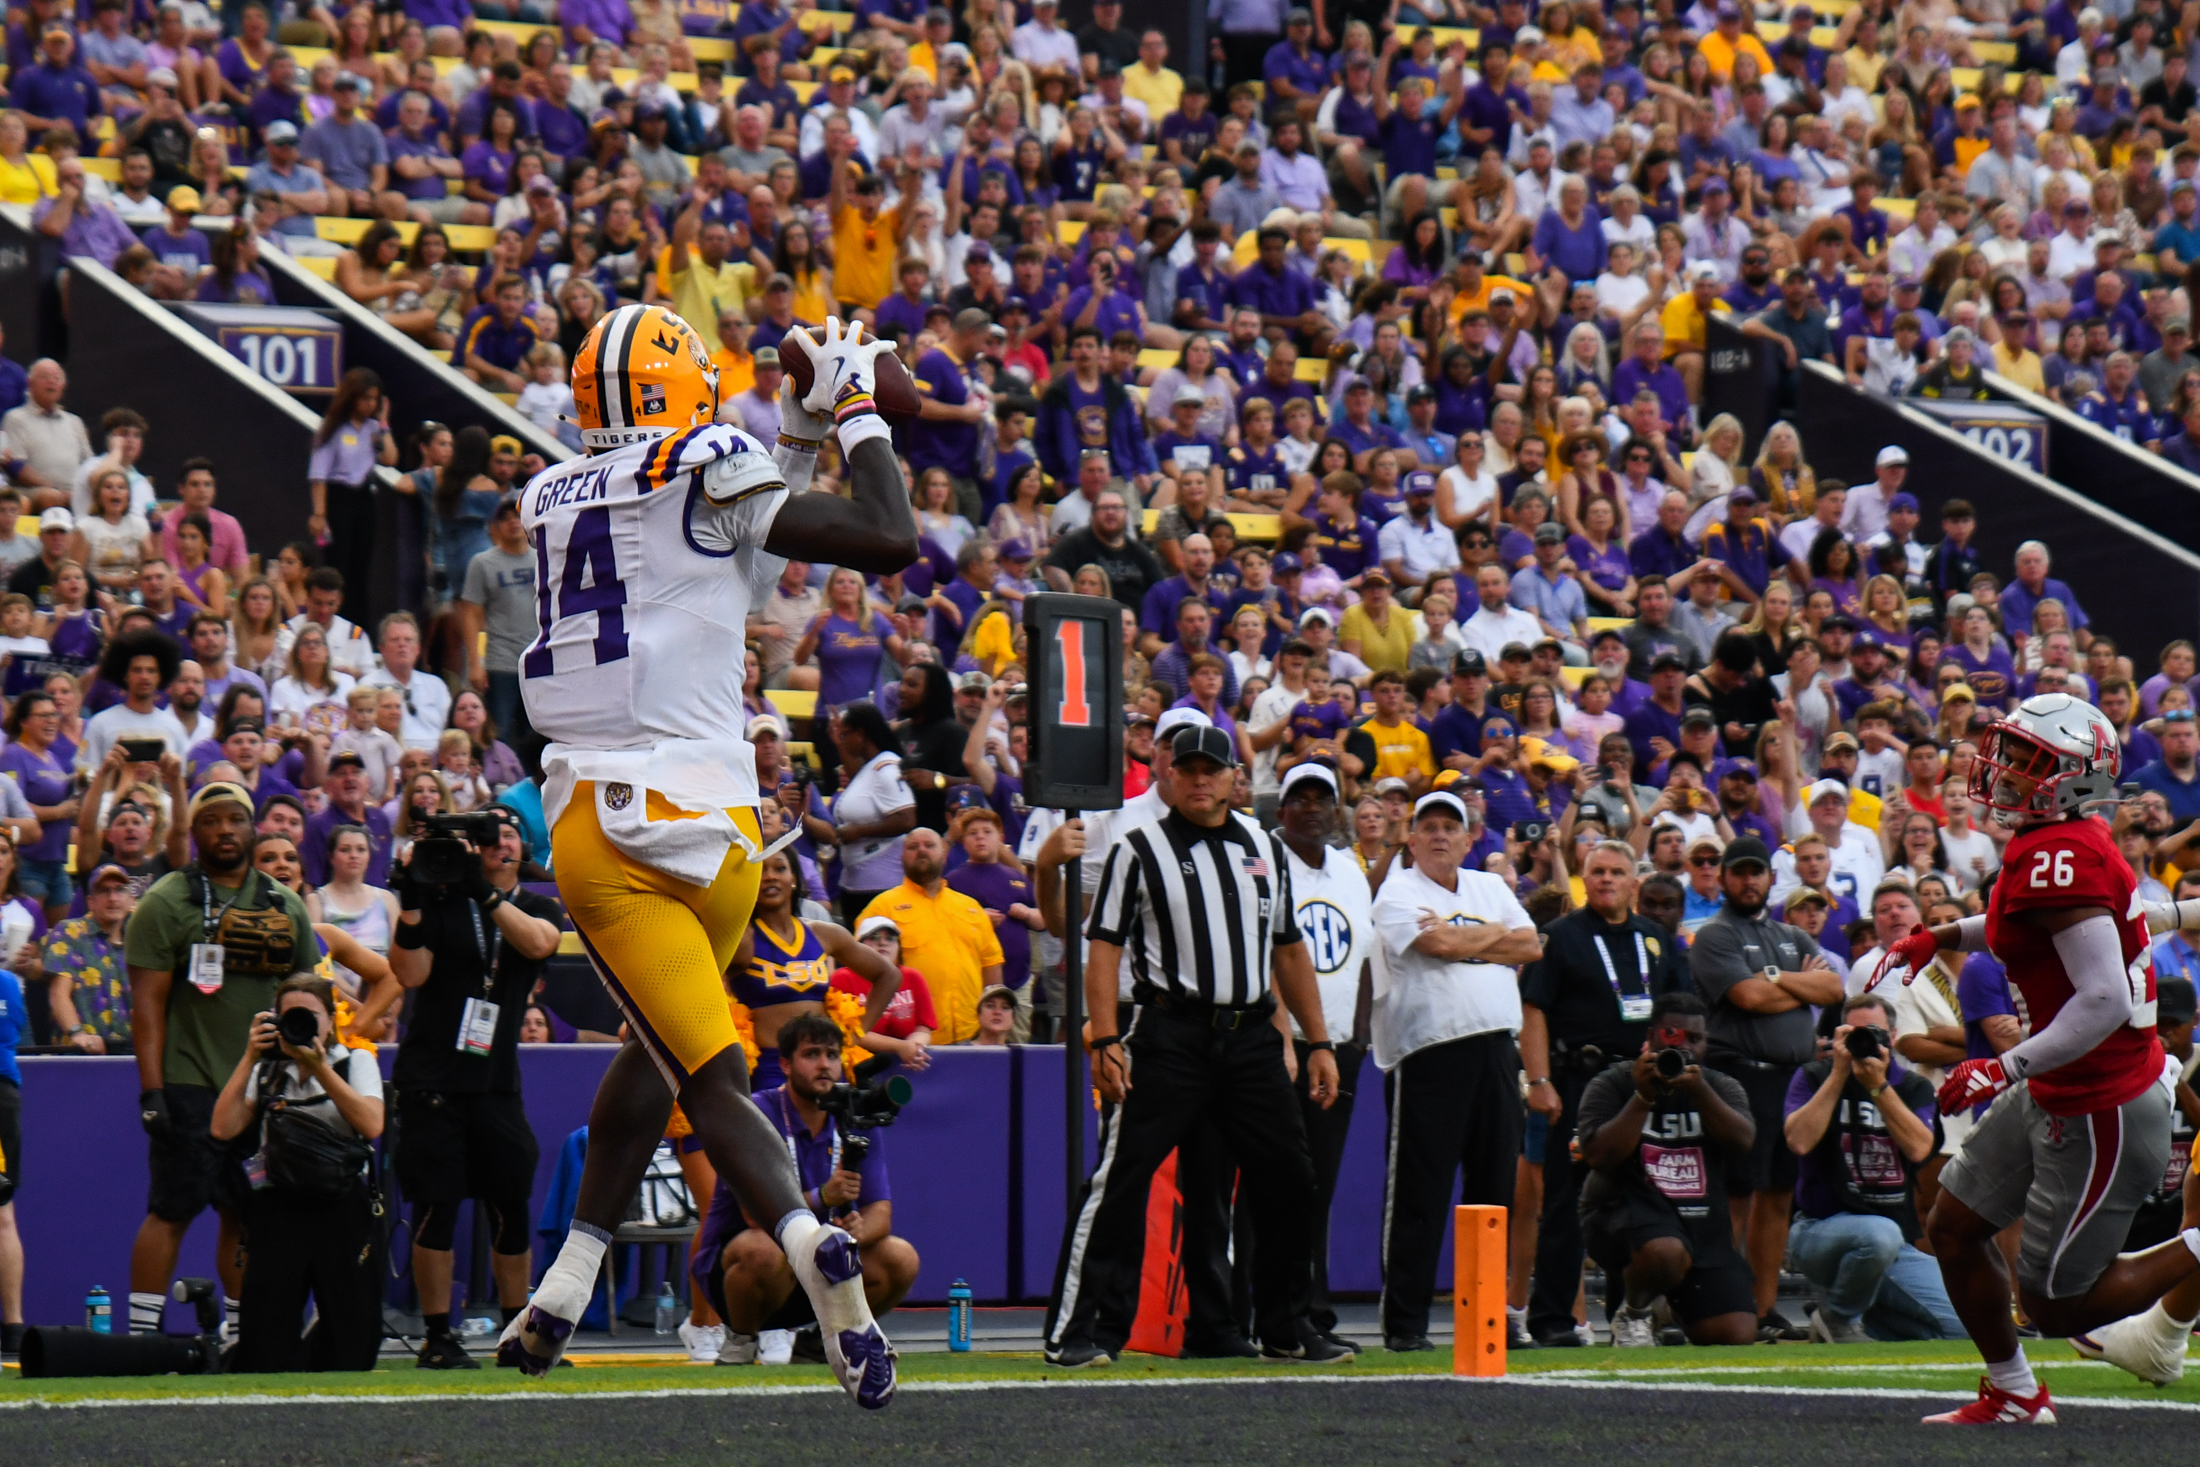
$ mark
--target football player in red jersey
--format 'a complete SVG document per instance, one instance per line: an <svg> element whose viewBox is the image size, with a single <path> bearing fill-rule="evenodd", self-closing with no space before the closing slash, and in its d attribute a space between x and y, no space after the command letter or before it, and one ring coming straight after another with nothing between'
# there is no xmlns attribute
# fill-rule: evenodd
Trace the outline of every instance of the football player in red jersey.
<svg viewBox="0 0 2200 1467"><path fill-rule="evenodd" d="M2118 1256L2133 1214L2164 1173L2172 1098L2155 1025L2147 915L2106 825L2082 807L2114 802L2120 763L2115 729L2096 708L2064 693L2032 697L1986 733L1969 779L1970 796L2013 830L1985 915L1930 929L1921 927L1892 947L1871 980L1922 971L1935 951L1989 949L2003 963L2032 1020L2031 1036L1997 1058L1965 1060L1951 1071L1938 1096L1943 1113L1993 1102L1941 1178L1942 1192L1927 1225L1952 1303L1989 1366L1976 1402L1924 1420L1939 1424L2054 1423L2053 1402L2031 1373L2009 1306L2009 1282L1994 1235L2023 1219L2016 1281L2025 1313L2046 1335L2074 1336L2141 1311L2200 1270L2200 1228L2144 1253Z"/></svg>

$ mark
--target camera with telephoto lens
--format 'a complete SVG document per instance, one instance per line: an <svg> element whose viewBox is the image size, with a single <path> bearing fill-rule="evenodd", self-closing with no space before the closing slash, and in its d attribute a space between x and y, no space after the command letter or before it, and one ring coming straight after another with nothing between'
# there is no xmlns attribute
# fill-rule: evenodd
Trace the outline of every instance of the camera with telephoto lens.
<svg viewBox="0 0 2200 1467"><path fill-rule="evenodd" d="M20 1356L21 1374L26 1378L109 1377L221 1374L224 1356L219 1336L222 1314L213 1280L187 1277L174 1280L169 1297L193 1307L198 1333L189 1336L160 1333L112 1333L77 1327L32 1326L24 1335Z"/></svg>
<svg viewBox="0 0 2200 1467"><path fill-rule="evenodd" d="M1681 1079L1693 1062L1692 1056L1686 1051L1678 1048L1666 1048L1659 1051L1655 1058L1655 1072L1661 1081L1674 1082Z"/></svg>
<svg viewBox="0 0 2200 1467"><path fill-rule="evenodd" d="M871 1144L867 1131L892 1125L914 1093L909 1081L899 1074L857 1083L837 1082L817 1102L818 1108L835 1117L842 1132L843 1168L854 1171L866 1157Z"/></svg>
<svg viewBox="0 0 2200 1467"><path fill-rule="evenodd" d="M1851 1028L1845 1038L1846 1049L1853 1060L1858 1061L1884 1058L1887 1052L1885 1031L1876 1026L1859 1025Z"/></svg>
<svg viewBox="0 0 2200 1467"><path fill-rule="evenodd" d="M438 814L425 817L429 834L413 843L410 867L415 879L424 885L445 888L464 884L479 867L479 849L497 844L504 821L499 815L488 811L465 814Z"/></svg>
<svg viewBox="0 0 2200 1467"><path fill-rule="evenodd" d="M318 1022L313 1011L302 1005L282 1011L277 1017L277 1029L283 1041L295 1049L310 1050L318 1047L320 1040Z"/></svg>

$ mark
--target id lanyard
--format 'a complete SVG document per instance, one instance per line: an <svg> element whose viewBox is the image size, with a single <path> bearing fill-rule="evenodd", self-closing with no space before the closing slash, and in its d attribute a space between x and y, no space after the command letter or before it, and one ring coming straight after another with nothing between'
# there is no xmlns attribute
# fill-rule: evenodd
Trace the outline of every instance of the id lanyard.
<svg viewBox="0 0 2200 1467"><path fill-rule="evenodd" d="M190 947L187 973L191 985L204 995L211 996L223 989L225 977L223 943L208 940L216 931L212 881L202 879L202 939ZM243 899L244 891L241 887L231 906ZM247 883L254 873L247 872Z"/></svg>
<svg viewBox="0 0 2200 1467"><path fill-rule="evenodd" d="M483 993L481 997L469 997L465 1001L454 1047L461 1053L484 1056L492 1052L501 1006L490 998L501 961L502 934L500 927L485 935L479 905L469 900L468 905L478 952L484 964Z"/></svg>
<svg viewBox="0 0 2200 1467"><path fill-rule="evenodd" d="M784 1140L799 1183L801 1168L797 1149L796 1134L799 1124L797 1117L792 1111L784 1087L779 1095L779 1105L785 1125ZM842 1137L835 1123L830 1144L830 1164L827 1181L841 1169L842 1153ZM821 1184L818 1190L818 1210L829 1212L829 1206L823 1202Z"/></svg>
<svg viewBox="0 0 2200 1467"><path fill-rule="evenodd" d="M1613 993L1619 1004L1622 1020L1626 1022L1646 1022L1650 1017L1652 1000L1646 991L1639 995L1622 994L1620 979L1603 937L1600 933L1592 939L1600 957ZM1641 932L1633 935L1638 970L1643 986L1647 991L1649 972L1647 950Z"/></svg>

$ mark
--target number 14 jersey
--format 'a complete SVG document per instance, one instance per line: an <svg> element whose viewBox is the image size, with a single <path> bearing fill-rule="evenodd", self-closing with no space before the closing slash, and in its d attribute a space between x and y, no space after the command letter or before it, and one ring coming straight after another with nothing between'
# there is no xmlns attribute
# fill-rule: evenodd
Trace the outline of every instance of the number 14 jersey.
<svg viewBox="0 0 2200 1467"><path fill-rule="evenodd" d="M641 750L678 740L736 745L745 756L744 631L749 608L777 581L785 562L761 548L787 492L783 472L763 444L734 427L711 425L548 468L522 490L521 515L537 558L538 635L519 660L528 719L551 743L589 750ZM753 786L753 760L744 757L742 776Z"/></svg>
<svg viewBox="0 0 2200 1467"><path fill-rule="evenodd" d="M2030 1095L2050 1114L2072 1116L2120 1106L2144 1092L2161 1074L2165 1057L2155 1029L2155 989L2148 935L2134 877L2104 822L2088 816L2023 827L2009 842L1988 905L1986 939L1993 956L2004 964L2023 1018L2035 1035L2048 1025L2075 993L2052 933L2021 917L2033 911L2082 907L2104 907L2117 925L2134 1015L2088 1053L2060 1067L2029 1076Z"/></svg>

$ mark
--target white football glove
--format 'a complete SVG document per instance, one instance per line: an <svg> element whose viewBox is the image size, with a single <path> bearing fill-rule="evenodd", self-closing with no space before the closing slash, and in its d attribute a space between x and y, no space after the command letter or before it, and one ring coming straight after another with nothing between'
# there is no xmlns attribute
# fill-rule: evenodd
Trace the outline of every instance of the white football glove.
<svg viewBox="0 0 2200 1467"><path fill-rule="evenodd" d="M823 340L804 343L814 367L813 386L802 402L811 412L831 418L844 397L859 394L868 397L874 393L876 384L875 357L892 349L891 343L873 336L865 340L860 323L849 322L844 335L839 318L829 316L823 327Z"/></svg>
<svg viewBox="0 0 2200 1467"><path fill-rule="evenodd" d="M797 390L791 373L783 373L779 396L781 412L781 431L788 437L811 443L821 442L833 426L831 415L815 413L805 406ZM800 351L815 364L818 350L806 329L798 326L789 330L779 348L783 359L789 352Z"/></svg>

